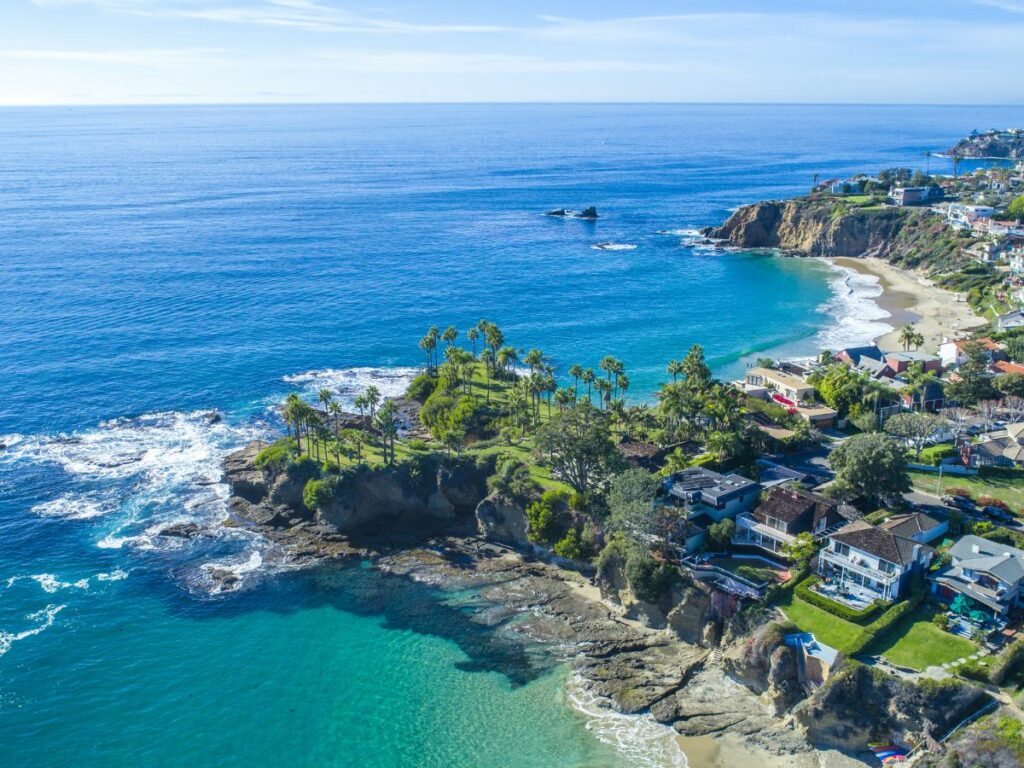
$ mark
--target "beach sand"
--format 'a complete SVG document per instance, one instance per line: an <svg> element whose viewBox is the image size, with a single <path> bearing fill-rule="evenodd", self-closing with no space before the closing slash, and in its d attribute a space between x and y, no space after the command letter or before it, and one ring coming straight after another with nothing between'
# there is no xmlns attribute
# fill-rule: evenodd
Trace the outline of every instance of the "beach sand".
<svg viewBox="0 0 1024 768"><path fill-rule="evenodd" d="M965 301L959 301L955 293L936 287L922 274L898 268L878 258L867 257L863 258L836 258L832 260L836 265L849 268L859 273L878 277L883 293L876 300L879 306L892 315L884 321L895 328L875 341L883 351L901 350L902 346L898 340L900 327L909 323L926 338L922 351L936 352L944 336L956 337L987 322L975 315Z"/></svg>
<svg viewBox="0 0 1024 768"><path fill-rule="evenodd" d="M864 763L834 750L821 750L807 753L779 755L755 747L732 735L721 736L677 737L681 748L686 755L688 768L863 768Z"/></svg>

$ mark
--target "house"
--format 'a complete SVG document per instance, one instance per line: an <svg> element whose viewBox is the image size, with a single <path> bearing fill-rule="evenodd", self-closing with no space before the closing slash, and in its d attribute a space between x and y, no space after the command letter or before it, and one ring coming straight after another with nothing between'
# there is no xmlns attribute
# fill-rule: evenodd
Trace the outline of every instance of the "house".
<svg viewBox="0 0 1024 768"><path fill-rule="evenodd" d="M1021 604L1021 585L1024 580L1024 550L971 535L967 535L958 540L950 549L951 565L930 577L933 593L941 599L950 601L960 594L969 601L967 605L989 612L995 617L1005 616L1014 606Z"/></svg>
<svg viewBox="0 0 1024 768"><path fill-rule="evenodd" d="M943 197L944 193L941 187L937 186L930 186L926 187L910 187L892 188L889 193L889 199L892 204L901 207L909 205L925 204L939 200Z"/></svg>
<svg viewBox="0 0 1024 768"><path fill-rule="evenodd" d="M964 249L964 254L976 261L983 264L990 264L998 261L1006 255L1010 249L1009 243L1006 239L1001 238L997 239L979 241Z"/></svg>
<svg viewBox="0 0 1024 768"><path fill-rule="evenodd" d="M685 522L685 526L677 527L672 535L667 536L668 540L689 554L703 545L707 528L714 523L730 518L750 508L756 500L761 490L760 485L754 481L737 474L724 475L704 467L697 466L683 470L668 477L664 482L665 500L664 509L667 514Z"/></svg>
<svg viewBox="0 0 1024 768"><path fill-rule="evenodd" d="M932 548L915 540L904 537L861 520L850 523L828 536L828 544L819 552L818 573L825 581L829 589L840 595L849 595L859 602L878 600L896 601L907 589L914 574L923 571L930 562L934 552Z"/></svg>
<svg viewBox="0 0 1024 768"><path fill-rule="evenodd" d="M842 525L857 515L854 509L817 494L790 487L773 487L767 493L764 500L752 512L740 514L736 519L736 526L732 541L734 545L754 547L777 556L782 556L785 546L793 542L799 533L808 533L820 537L830 530Z"/></svg>
<svg viewBox="0 0 1024 768"><path fill-rule="evenodd" d="M934 412L941 410L944 406L944 392L942 382L937 380L931 380L923 383L919 389L913 392L905 392L900 395L905 407L911 410Z"/></svg>
<svg viewBox="0 0 1024 768"><path fill-rule="evenodd" d="M879 525L882 529L903 537L925 544L929 543L948 532L948 521L940 520L920 512L915 512L894 515Z"/></svg>
<svg viewBox="0 0 1024 768"><path fill-rule="evenodd" d="M990 367L990 371L997 375L1002 374L1024 374L1024 365L1000 360L996 360Z"/></svg>
<svg viewBox="0 0 1024 768"><path fill-rule="evenodd" d="M1024 463L1024 423L1014 423L1007 426L1005 432L984 435L978 443L965 443L961 448L961 460L966 465L975 467L988 466L998 466L1013 467Z"/></svg>
<svg viewBox="0 0 1024 768"><path fill-rule="evenodd" d="M863 373L876 380L885 379L890 379L895 375L895 371L884 361L862 355L858 363L853 369L859 372Z"/></svg>
<svg viewBox="0 0 1024 768"><path fill-rule="evenodd" d="M768 489L778 485L789 484L798 484L806 489L810 489L823 483L824 479L813 474L778 464L763 458L758 458L755 463L758 469L758 478L762 488Z"/></svg>
<svg viewBox="0 0 1024 768"><path fill-rule="evenodd" d="M650 471L656 470L664 458L665 450L655 445L635 439L627 435L620 442L617 447L622 456L630 466L646 469Z"/></svg>
<svg viewBox="0 0 1024 768"><path fill-rule="evenodd" d="M861 184L855 180L847 180L845 181L837 181L830 184L829 189L830 194L835 196L856 195L861 193Z"/></svg>
<svg viewBox="0 0 1024 768"><path fill-rule="evenodd" d="M998 316L996 320L998 330L1003 331L1024 326L1024 311L1020 310L1016 310L1006 314Z"/></svg>
<svg viewBox="0 0 1024 768"><path fill-rule="evenodd" d="M865 356L875 360L880 360L885 356L876 345L866 345L868 346L852 347L843 349L836 352L835 357L842 362L849 366L854 367L860 364L860 357Z"/></svg>
<svg viewBox="0 0 1024 768"><path fill-rule="evenodd" d="M838 415L835 410L815 402L815 392L814 387L798 376L778 370L760 367L752 367L746 372L744 380L736 383L746 392L762 399L774 401L785 408L792 414L798 415L814 427L825 428L833 426Z"/></svg>
<svg viewBox="0 0 1024 768"><path fill-rule="evenodd" d="M931 353L916 351L897 351L884 353L884 360L896 375L906 372L913 365L919 363L924 372L942 373L942 362L939 356Z"/></svg>
<svg viewBox="0 0 1024 768"><path fill-rule="evenodd" d="M980 344L990 362L1003 354L1001 347L990 338L970 339L950 339L945 336L939 348L939 355L943 368L955 367L963 364L967 359L965 352L966 347L970 344Z"/></svg>

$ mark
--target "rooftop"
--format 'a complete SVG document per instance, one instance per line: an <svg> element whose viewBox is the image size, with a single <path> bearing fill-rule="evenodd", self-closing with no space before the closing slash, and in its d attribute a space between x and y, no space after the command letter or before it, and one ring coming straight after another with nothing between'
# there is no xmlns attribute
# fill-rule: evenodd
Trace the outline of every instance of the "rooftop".
<svg viewBox="0 0 1024 768"><path fill-rule="evenodd" d="M1009 583L1015 583L1024 578L1024 551L1013 547L972 535L966 535L959 540L948 550L959 568L987 572Z"/></svg>
<svg viewBox="0 0 1024 768"><path fill-rule="evenodd" d="M941 522L925 514L918 512L895 515L882 523L879 527L902 537L910 538L919 533L927 533L940 526Z"/></svg>
<svg viewBox="0 0 1024 768"><path fill-rule="evenodd" d="M685 501L696 501L695 496L699 494L700 498L708 497L715 500L724 501L739 495L758 486L756 482L737 474L724 475L704 467L691 467L674 474L667 481L669 494Z"/></svg>
<svg viewBox="0 0 1024 768"><path fill-rule="evenodd" d="M875 526L862 520L858 520L847 525L831 535L832 539L897 565L907 565L914 561L917 548L926 546L920 543Z"/></svg>
<svg viewBox="0 0 1024 768"><path fill-rule="evenodd" d="M777 370L760 367L754 367L747 370L745 376L758 376L798 390L803 389L812 389L811 385L803 379L797 376Z"/></svg>

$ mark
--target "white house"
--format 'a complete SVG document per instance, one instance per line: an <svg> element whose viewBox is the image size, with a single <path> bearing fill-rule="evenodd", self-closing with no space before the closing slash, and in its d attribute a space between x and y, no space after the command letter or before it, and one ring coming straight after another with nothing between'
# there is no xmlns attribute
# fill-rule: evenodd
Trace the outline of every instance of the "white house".
<svg viewBox="0 0 1024 768"><path fill-rule="evenodd" d="M912 574L925 568L931 560L934 550L925 544L859 520L845 526L829 536L827 546L819 551L818 574L841 595L851 594L861 601L880 599L890 601L899 599L909 584Z"/></svg>

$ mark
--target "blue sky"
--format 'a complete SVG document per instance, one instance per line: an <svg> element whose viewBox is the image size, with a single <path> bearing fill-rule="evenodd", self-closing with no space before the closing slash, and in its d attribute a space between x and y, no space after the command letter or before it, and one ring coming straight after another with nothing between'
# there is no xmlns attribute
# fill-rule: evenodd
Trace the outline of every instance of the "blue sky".
<svg viewBox="0 0 1024 768"><path fill-rule="evenodd" d="M676 0L672 2L433 0L0 0L0 104L293 102L526 101L672 101L936 103L1024 104L1024 0Z"/></svg>

